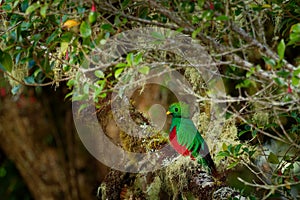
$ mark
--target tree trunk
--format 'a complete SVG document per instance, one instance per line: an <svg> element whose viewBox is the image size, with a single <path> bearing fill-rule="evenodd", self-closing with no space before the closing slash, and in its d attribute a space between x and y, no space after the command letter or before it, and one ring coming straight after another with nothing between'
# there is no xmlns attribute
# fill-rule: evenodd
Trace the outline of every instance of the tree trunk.
<svg viewBox="0 0 300 200"><path fill-rule="evenodd" d="M37 99L32 95L27 97L21 96L19 100L15 102L8 96L1 99L0 112L0 118L1 122L0 127L0 145L5 153L15 164L27 185L34 199L44 200L45 199L70 199L74 200L79 199L90 199L95 198L97 183L104 176L106 169L87 153L81 143L73 126L71 106L63 101L63 95L59 97L56 90L56 95L44 95Z"/></svg>

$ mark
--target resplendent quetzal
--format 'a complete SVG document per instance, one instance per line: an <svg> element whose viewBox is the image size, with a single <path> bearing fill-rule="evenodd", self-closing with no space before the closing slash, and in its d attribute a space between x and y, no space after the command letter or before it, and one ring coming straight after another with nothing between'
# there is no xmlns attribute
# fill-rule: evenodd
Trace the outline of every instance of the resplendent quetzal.
<svg viewBox="0 0 300 200"><path fill-rule="evenodd" d="M169 138L171 144L176 151L184 156L189 156L193 159L197 159L197 160L203 167L208 168L210 173L213 175L217 174L216 168L214 163L209 152L208 146L190 118L190 110L189 105L183 102L179 102L171 104L167 112L167 115L172 115L172 120L170 129Z"/></svg>

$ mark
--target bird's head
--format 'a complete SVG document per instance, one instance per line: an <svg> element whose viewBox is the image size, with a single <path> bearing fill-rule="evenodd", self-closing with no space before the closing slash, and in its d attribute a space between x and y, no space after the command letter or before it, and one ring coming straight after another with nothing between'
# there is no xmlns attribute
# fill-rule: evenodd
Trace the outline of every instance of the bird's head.
<svg viewBox="0 0 300 200"><path fill-rule="evenodd" d="M170 105L168 111L167 110L167 115L172 115L174 117L189 118L190 116L190 110L189 105L183 102L176 102L178 103L174 103Z"/></svg>

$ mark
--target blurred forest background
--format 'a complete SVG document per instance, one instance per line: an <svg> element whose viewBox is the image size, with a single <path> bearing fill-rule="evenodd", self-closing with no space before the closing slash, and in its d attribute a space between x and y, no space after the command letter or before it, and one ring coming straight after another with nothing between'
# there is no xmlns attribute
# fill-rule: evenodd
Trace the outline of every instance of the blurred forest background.
<svg viewBox="0 0 300 200"><path fill-rule="evenodd" d="M109 107L114 86L127 74L126 84L131 85L137 77L146 79L153 66L160 65L168 66L168 70L176 70L188 80L194 90L189 94L199 101L201 114L193 119L205 137L209 135L211 101L209 88L202 78L189 63L170 52L135 50L104 66L99 63L95 65L95 70L87 71L85 60L91 61L90 52L101 52L101 47L107 43L112 36L134 28L155 27L170 29L191 37L209 53L212 64L218 69L225 87L226 94L219 99L219 103L226 103L226 118L222 131L223 135L213 141L208 141L218 168L228 179L221 183L235 190L222 199L227 199L237 192L250 199L299 199L300 167L300 110L300 2L296 0L222 0L218 1L190 0L97 0L93 1L57 0L40 1L28 0L0 0L0 159L0 199L96 199L97 194L100 198L117 199L211 199L214 194L200 192L187 183L191 175L184 164L178 168L146 175L128 174L110 170L88 153L77 135L73 120L72 101L82 101L91 98L96 105L99 121L105 128L109 136L127 150L144 152L149 150L140 143L120 132L113 122ZM148 111L152 104L160 104L166 109L175 99L167 89L154 84L147 85L133 95L132 112L136 123L150 125ZM100 80L93 84L87 82L80 88L81 77L88 72L92 72ZM163 132L154 137L156 143L150 147L152 151L168 142ZM165 40L158 30L153 36L161 40ZM101 190L97 187L102 183Z"/></svg>

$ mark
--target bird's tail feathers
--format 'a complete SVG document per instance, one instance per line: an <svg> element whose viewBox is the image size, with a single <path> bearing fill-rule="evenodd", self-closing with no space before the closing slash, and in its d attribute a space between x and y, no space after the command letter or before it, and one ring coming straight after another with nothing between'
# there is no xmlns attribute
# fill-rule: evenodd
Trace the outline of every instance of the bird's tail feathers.
<svg viewBox="0 0 300 200"><path fill-rule="evenodd" d="M216 177L218 173L214 162L212 159L210 154L209 153L207 154L203 157L203 161L206 163L201 164L208 167L209 171L210 172L212 176Z"/></svg>

